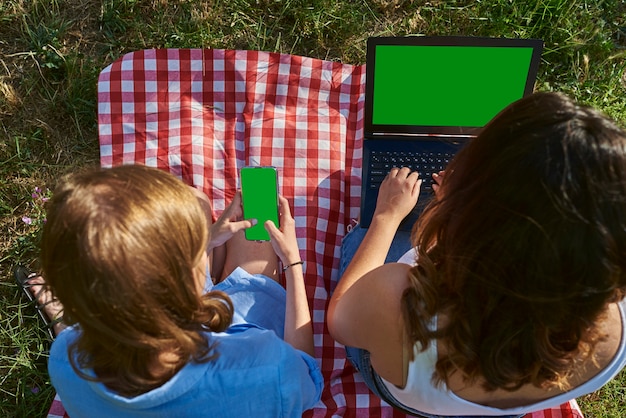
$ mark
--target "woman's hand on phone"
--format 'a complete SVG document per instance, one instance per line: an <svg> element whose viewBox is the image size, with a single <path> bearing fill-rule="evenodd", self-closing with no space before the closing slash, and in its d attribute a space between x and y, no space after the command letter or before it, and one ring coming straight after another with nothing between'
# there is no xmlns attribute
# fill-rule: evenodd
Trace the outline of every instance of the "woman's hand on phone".
<svg viewBox="0 0 626 418"><path fill-rule="evenodd" d="M270 242L275 252L280 259L283 265L288 265L301 260L295 230L295 222L290 210L289 204L286 198L279 194L279 205L280 229L276 227L272 221L267 221L264 226L271 238Z"/></svg>
<svg viewBox="0 0 626 418"><path fill-rule="evenodd" d="M237 191L232 201L215 223L211 225L208 249L210 250L224 244L236 233L252 226L256 224L256 219L246 220L239 220L243 217L243 212L241 204L241 191Z"/></svg>

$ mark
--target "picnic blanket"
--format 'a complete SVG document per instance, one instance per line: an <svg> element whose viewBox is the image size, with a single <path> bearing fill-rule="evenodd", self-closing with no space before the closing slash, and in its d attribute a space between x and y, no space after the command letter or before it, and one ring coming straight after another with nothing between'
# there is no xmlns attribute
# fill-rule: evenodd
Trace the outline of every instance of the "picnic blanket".
<svg viewBox="0 0 626 418"><path fill-rule="evenodd" d="M216 217L222 212L238 188L238 170L245 165L270 165L278 167L280 192L289 200L295 220L299 246L305 265L305 278L314 327L315 354L321 365L325 386L321 401L304 416L323 417L400 417L404 416L372 394L346 359L343 346L332 340L325 323L325 314L330 296L337 283L341 240L359 213L364 109L365 67L285 54L238 50L182 49L141 50L127 54L101 71L98 84L98 117L101 163L104 167L137 163L161 168L202 189L211 199ZM576 402L572 401L557 408L526 415L534 418L583 417ZM52 416L63 416L61 400L56 399Z"/></svg>

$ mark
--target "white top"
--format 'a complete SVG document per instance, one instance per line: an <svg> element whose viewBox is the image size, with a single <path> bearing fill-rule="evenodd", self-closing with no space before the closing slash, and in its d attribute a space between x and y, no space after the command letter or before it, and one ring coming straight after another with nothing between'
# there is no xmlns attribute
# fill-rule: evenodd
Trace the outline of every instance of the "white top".
<svg viewBox="0 0 626 418"><path fill-rule="evenodd" d="M427 350L420 352L421 345L417 342L414 347L414 358L408 365L407 385L402 389L382 379L390 393L401 403L409 407L429 414L442 415L477 415L488 416L524 414L557 406L573 399L595 391L612 379L626 366L626 342L624 338L626 334L626 299L618 303L623 329L621 341L615 356L609 364L593 378L581 385L567 392L542 401L520 407L502 409L485 406L465 400L455 394L443 383L437 387L432 384L432 378L438 357L436 340L431 341ZM415 260L415 251L412 249L400 258L399 262L413 265ZM429 325L430 329L436 329L437 321L436 315Z"/></svg>

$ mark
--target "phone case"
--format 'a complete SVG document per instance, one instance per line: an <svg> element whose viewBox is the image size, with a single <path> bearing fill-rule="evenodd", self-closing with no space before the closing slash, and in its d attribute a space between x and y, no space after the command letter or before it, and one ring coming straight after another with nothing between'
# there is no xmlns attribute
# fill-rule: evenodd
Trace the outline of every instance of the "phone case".
<svg viewBox="0 0 626 418"><path fill-rule="evenodd" d="M264 223L268 220L272 220L277 227L279 227L278 198L278 177L276 168L268 166L259 166L257 167L243 167L240 172L243 211L244 219L250 219L254 218L258 221L256 225L245 230L246 239L257 241L266 241L270 240L269 233L265 230Z"/></svg>

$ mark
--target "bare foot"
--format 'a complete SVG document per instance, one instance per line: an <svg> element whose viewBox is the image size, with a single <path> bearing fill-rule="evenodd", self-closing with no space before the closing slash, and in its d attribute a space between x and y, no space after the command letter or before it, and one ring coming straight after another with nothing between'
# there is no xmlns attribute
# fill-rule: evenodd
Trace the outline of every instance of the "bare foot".
<svg viewBox="0 0 626 418"><path fill-rule="evenodd" d="M32 299L36 301L37 310L42 311L47 318L47 322L53 331L54 336L55 336L68 326L62 322L63 310L63 306L60 301L53 296L51 291L45 284L43 277L34 273L32 273L25 282L26 286L24 286L25 290L30 292Z"/></svg>

